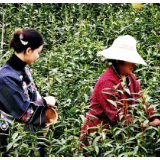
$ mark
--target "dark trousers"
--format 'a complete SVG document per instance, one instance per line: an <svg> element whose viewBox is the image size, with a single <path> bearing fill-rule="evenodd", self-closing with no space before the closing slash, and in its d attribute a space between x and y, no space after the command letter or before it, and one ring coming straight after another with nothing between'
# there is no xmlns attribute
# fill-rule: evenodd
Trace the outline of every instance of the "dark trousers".
<svg viewBox="0 0 160 160"><path fill-rule="evenodd" d="M7 136L5 135L0 135L0 152L3 153L1 152L6 152L7 142ZM38 144L40 145L37 145L37 148L40 148L36 151L38 151L40 155L40 157L44 157L45 153L45 148L44 147L46 146L42 145ZM33 154L33 153L32 152L32 154Z"/></svg>
<svg viewBox="0 0 160 160"><path fill-rule="evenodd" d="M24 130L29 132L30 134L35 135L38 137L43 137L43 133L35 133L39 131L39 128L37 127L35 127L31 125L25 125ZM40 157L44 157L45 155L45 146L43 144L39 144L35 147L37 148L37 152L38 152ZM38 140L39 139L34 139L34 140L42 143L44 141L40 139ZM33 155L34 157L34 152L31 152L31 157ZM29 144L30 146L33 144Z"/></svg>
<svg viewBox="0 0 160 160"><path fill-rule="evenodd" d="M0 152L3 153L1 152L6 152L7 142L7 136L2 135L4 136L0 135ZM37 148L40 148L36 151L38 151L40 155L40 157L44 157L45 151L44 147L46 146L42 145L37 145ZM32 154L33 154L33 153L32 152Z"/></svg>
<svg viewBox="0 0 160 160"><path fill-rule="evenodd" d="M5 135L0 135L0 152L6 152L7 140L7 136Z"/></svg>

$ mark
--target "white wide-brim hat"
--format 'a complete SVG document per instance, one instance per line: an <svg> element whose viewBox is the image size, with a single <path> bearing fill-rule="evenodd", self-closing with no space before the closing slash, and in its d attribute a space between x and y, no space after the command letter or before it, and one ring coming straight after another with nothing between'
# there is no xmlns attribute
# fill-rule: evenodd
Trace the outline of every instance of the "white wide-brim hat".
<svg viewBox="0 0 160 160"><path fill-rule="evenodd" d="M131 37L133 36L127 35L123 35L125 36L120 36L114 40L114 41L111 47L109 47L109 48L99 52L97 54L103 55L105 58L110 59L121 60L129 62L136 63L140 64L147 65L145 61L142 58L137 51L136 46L136 42L135 38Z"/></svg>

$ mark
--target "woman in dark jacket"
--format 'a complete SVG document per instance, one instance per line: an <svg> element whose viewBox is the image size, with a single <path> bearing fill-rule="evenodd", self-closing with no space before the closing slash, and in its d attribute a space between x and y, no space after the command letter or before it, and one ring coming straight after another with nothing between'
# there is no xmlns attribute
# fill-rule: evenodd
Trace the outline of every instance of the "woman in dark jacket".
<svg viewBox="0 0 160 160"><path fill-rule="evenodd" d="M46 115L48 108L48 106L53 107L55 104L55 98L51 96L42 98L39 93L36 89L33 79L27 64L30 65L38 58L41 51L43 47L44 42L42 36L36 31L32 29L25 29L23 30L18 30L13 34L13 38L10 40L9 47L14 49L14 53L9 59L3 66L0 71L0 114L0 119L5 120L0 122L0 132L1 136L0 143L1 146L7 144L6 140L7 136L10 132L9 126L9 122L5 121L6 119L12 123L13 119L21 123L26 123L34 132L36 128L32 126L45 127L50 121ZM57 114L58 113L54 112L55 116L55 122L57 119ZM42 156L44 153L41 152L40 155Z"/></svg>
<svg viewBox="0 0 160 160"><path fill-rule="evenodd" d="M81 130L82 132L80 138L85 145L89 145L88 140L84 139L86 134L89 135L98 129L90 129L90 127L96 127L101 124L103 129L108 129L109 125L113 126L118 124L118 121L125 121L125 123L130 123L132 115L129 111L132 108L127 106L132 105L137 103L134 99L141 97L143 97L143 93L141 92L139 83L136 79L132 72L136 62L141 64L146 65L143 59L141 58L136 49L136 40L132 37L128 35L124 35L126 36L121 36L116 39L111 47L99 53L109 59L112 63L101 76L95 85L93 93L90 99L91 110L87 113L83 126ZM154 109L150 108L147 115L146 115L150 121L150 125L160 124L160 120L157 118L149 118L153 114L155 113ZM124 91L124 82L125 84L125 90L124 94L121 92L115 92L114 86L117 86L116 90ZM116 106L111 102L116 102L114 101L119 101ZM133 94L131 93L139 93L139 95ZM123 99L129 99L125 101ZM144 127L147 127L142 124ZM79 146L82 147L82 145ZM118 112L119 109L119 114Z"/></svg>

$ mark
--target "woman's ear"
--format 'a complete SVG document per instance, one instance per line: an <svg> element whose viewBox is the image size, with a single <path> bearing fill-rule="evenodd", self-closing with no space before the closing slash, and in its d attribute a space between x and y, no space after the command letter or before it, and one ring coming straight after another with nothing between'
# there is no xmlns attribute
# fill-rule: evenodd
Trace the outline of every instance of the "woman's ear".
<svg viewBox="0 0 160 160"><path fill-rule="evenodd" d="M29 56L32 52L32 50L29 46L29 48L27 48L25 54Z"/></svg>

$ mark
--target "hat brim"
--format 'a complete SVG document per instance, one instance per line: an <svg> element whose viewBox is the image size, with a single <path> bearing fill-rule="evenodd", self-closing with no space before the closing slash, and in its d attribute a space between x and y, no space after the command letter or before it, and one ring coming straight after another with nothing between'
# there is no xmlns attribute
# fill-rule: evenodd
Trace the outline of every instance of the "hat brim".
<svg viewBox="0 0 160 160"><path fill-rule="evenodd" d="M134 63L139 64L147 65L146 63L141 57L137 51L127 49L118 47L112 47L112 46L109 48L104 50L97 53L98 54L103 55L105 58L110 59L121 60Z"/></svg>

